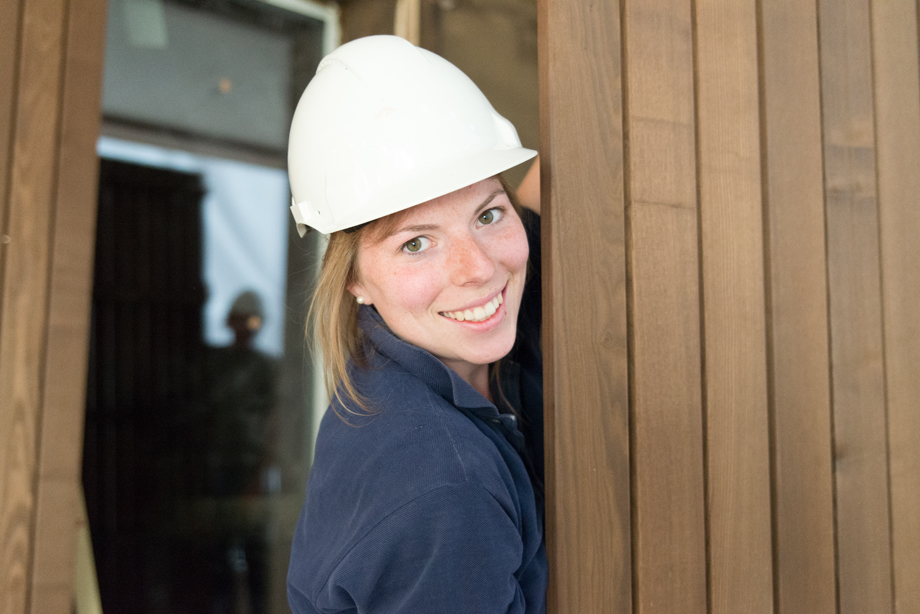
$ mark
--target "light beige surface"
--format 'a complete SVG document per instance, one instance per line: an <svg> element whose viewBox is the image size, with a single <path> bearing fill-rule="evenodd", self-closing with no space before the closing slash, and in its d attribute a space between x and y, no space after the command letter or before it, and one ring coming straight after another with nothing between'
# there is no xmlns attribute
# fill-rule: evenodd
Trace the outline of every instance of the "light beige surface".
<svg viewBox="0 0 920 614"><path fill-rule="evenodd" d="M80 488L78 509L79 513L77 521L75 562L74 595L75 614L102 614L102 608L89 526L86 511L85 499Z"/></svg>

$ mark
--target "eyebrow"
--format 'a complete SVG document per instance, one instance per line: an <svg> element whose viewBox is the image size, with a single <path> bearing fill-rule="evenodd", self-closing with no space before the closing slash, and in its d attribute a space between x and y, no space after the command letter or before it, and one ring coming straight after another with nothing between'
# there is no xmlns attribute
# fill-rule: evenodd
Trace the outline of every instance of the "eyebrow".
<svg viewBox="0 0 920 614"><path fill-rule="evenodd" d="M414 225L402 227L388 234L387 236L394 236L401 233L408 232L424 232L434 230L440 227L436 224L420 224L418 225ZM481 211L487 207L495 198L497 196L505 193L504 189L498 189L491 193L475 210L474 217L477 217Z"/></svg>
<svg viewBox="0 0 920 614"><path fill-rule="evenodd" d="M498 189L490 194L487 198L476 210L474 215L476 216L492 202L496 196L500 195L505 193L504 189Z"/></svg>

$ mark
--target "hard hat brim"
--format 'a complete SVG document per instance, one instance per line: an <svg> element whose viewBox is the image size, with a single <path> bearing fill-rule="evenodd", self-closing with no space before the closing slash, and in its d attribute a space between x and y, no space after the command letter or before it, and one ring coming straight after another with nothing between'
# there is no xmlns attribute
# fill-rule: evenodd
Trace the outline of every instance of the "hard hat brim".
<svg viewBox="0 0 920 614"><path fill-rule="evenodd" d="M356 227L448 194L499 174L537 156L536 150L520 147L505 149L489 149L439 168L427 170L414 176L407 176L398 186L378 192L373 198L352 209L344 216L340 210L328 223L318 221L310 226L302 222L308 218L299 211L300 206L309 206L305 203L295 203L291 208L297 223L298 232L303 237L310 227L324 234Z"/></svg>

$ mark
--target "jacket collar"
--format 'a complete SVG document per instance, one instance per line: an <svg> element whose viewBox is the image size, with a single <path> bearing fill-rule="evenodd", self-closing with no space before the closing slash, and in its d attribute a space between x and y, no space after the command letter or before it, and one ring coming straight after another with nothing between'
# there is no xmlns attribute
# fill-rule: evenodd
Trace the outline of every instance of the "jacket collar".
<svg viewBox="0 0 920 614"><path fill-rule="evenodd" d="M391 331L377 311L369 305L361 305L358 314L358 324L366 336L370 346L368 355L373 365L373 353L379 354L395 362L425 383L440 396L457 407L473 410L492 416L498 416L498 409L454 371L430 353L399 338Z"/></svg>

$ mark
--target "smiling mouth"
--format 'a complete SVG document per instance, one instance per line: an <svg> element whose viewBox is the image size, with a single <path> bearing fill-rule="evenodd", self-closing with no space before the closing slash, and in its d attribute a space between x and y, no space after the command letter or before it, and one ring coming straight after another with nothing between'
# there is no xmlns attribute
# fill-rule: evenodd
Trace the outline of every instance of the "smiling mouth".
<svg viewBox="0 0 920 614"><path fill-rule="evenodd" d="M503 301L502 293L500 292L490 301L481 307L477 307L460 311L444 312L440 312L440 315L459 321L482 322L492 317L496 312Z"/></svg>

